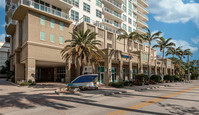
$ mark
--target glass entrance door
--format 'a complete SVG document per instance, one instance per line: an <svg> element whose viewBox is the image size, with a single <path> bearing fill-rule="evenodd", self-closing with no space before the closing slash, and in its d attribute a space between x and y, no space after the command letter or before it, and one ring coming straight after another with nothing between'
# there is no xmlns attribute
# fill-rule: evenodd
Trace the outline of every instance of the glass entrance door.
<svg viewBox="0 0 199 115"><path fill-rule="evenodd" d="M100 84L104 84L104 72L100 72L98 77L98 81Z"/></svg>
<svg viewBox="0 0 199 115"><path fill-rule="evenodd" d="M115 67L112 67L112 73L111 78L112 76L112 82L117 82L117 72Z"/></svg>

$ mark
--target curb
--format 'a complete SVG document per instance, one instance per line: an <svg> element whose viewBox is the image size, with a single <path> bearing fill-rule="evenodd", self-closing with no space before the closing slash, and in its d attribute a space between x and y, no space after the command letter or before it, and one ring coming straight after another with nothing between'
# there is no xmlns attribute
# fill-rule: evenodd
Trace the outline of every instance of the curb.
<svg viewBox="0 0 199 115"><path fill-rule="evenodd" d="M12 85L17 86L18 86L18 85L12 82L6 80L6 82Z"/></svg>

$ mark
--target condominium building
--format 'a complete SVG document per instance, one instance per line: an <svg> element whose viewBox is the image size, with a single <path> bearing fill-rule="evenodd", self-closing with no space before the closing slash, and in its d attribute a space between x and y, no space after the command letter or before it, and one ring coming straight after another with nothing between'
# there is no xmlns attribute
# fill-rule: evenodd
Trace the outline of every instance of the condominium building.
<svg viewBox="0 0 199 115"><path fill-rule="evenodd" d="M148 21L146 6L148 7L147 1L143 0L6 0L6 8L5 6L6 14L6 33L10 35L9 39L11 46L10 51L11 69L15 71L15 80L17 81L21 80L50 81L61 81L62 78L67 82L69 82L76 78L80 73L80 67L75 65L73 60L66 62L62 59L60 52L66 44L64 41L68 39L72 39L71 33L76 29L89 29L93 32L99 33L96 38L101 41L101 46L99 46L105 53L104 60L100 62L100 65L97 65L95 71L93 72L99 74L99 82L106 85L110 82L115 82L123 80L132 80L137 73L147 73L148 46L142 44L137 42L128 43L130 47L132 58L127 55L127 41L123 40L117 40L118 33L117 29L121 28L129 32L136 31L143 35L146 31L144 30L149 26L144 22ZM156 50L151 49L151 53L150 68L151 74L160 74L161 72L160 66L163 62L164 67L163 72L165 74L174 74L174 67L170 59L166 59L164 60L156 59ZM130 57L130 69L128 61Z"/></svg>

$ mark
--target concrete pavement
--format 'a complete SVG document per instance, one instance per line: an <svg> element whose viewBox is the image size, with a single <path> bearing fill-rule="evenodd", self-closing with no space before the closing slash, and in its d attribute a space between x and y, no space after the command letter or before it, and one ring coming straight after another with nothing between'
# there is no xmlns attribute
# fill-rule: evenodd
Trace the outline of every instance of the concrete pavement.
<svg viewBox="0 0 199 115"><path fill-rule="evenodd" d="M105 96L82 96L77 94L61 95L55 95L54 92L56 88L50 87L45 88L39 87L30 87L32 88L24 87L17 87L10 84L4 80L0 78L0 115L52 115L105 115L114 113L113 115L121 114L128 115L143 115L147 114L170 115L176 114L180 115L184 115L188 114L193 115L199 115L199 88L192 89L185 92L181 92L194 87L199 86L199 81L195 81L192 83L180 83L171 85L171 87L167 87L163 88L138 91L115 95ZM163 100L158 101L154 103L150 103L142 105L139 105L158 98L163 99L162 97L174 94L172 96ZM130 108L128 107L136 107L134 106L141 107L136 109ZM176 94L180 92L182 94Z"/></svg>

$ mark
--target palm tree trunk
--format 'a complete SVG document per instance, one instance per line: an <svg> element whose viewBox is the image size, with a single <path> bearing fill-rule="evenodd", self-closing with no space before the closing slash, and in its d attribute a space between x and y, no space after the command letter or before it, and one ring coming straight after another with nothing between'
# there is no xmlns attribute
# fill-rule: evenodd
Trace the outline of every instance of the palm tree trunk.
<svg viewBox="0 0 199 115"><path fill-rule="evenodd" d="M162 75L161 76L163 82L163 77L164 77L163 73L163 69L164 59L164 50L163 50L162 63L161 67L162 73L161 72Z"/></svg>
<svg viewBox="0 0 199 115"><path fill-rule="evenodd" d="M189 58L189 54L188 56L188 80L190 80L190 69L189 64L190 66Z"/></svg>
<svg viewBox="0 0 199 115"><path fill-rule="evenodd" d="M179 70L179 74L181 79L181 63L182 57L180 57Z"/></svg>
<svg viewBox="0 0 199 115"><path fill-rule="evenodd" d="M129 39L126 41L128 42L127 45L128 50L129 62L129 73L128 77L130 81L130 72L131 74L130 70L131 66L130 68L131 64L130 65L131 61L130 63L130 57L129 44Z"/></svg>
<svg viewBox="0 0 199 115"><path fill-rule="evenodd" d="M150 67L150 55L151 51L150 48L151 50L151 45L149 41L149 43L148 56L148 68L147 66L148 72L148 76L150 77L151 76Z"/></svg>

